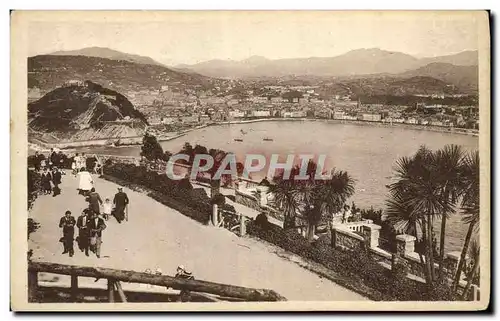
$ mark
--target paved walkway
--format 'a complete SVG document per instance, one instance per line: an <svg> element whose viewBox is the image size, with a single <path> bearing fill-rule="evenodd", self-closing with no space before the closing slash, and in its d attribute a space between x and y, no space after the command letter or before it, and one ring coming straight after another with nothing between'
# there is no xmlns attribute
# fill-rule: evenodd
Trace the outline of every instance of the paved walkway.
<svg viewBox="0 0 500 321"><path fill-rule="evenodd" d="M29 215L41 224L40 228L30 236L30 248L34 250L33 260L87 266L96 266L139 271L161 269L164 274L173 275L177 266L181 263L191 270L197 279L221 283L257 288L273 289L290 300L312 300L340 301L365 300L367 299L330 281L322 278L290 261L279 257L275 253L276 249L251 238L241 238L226 230L203 225L157 202L143 194L125 189L131 203L129 209L129 221L119 224L112 217L107 223L107 228L103 233L102 253L100 260L94 256L87 257L79 251L75 243L76 252L74 258L62 254L62 244L58 242L62 232L57 225L66 210L70 210L76 218L86 205L83 196L77 194L77 179L68 173L63 177L62 194L56 197L40 195ZM94 177L95 185L102 198L112 198L119 185ZM60 276L59 281L65 280L66 276ZM92 279L85 281L93 283ZM123 285L127 288L133 285Z"/></svg>

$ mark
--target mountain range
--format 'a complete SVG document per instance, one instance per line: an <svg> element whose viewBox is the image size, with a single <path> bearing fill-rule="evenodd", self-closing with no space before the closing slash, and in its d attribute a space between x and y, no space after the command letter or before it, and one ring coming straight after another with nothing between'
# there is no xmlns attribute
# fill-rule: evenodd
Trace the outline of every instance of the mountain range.
<svg viewBox="0 0 500 321"><path fill-rule="evenodd" d="M477 51L465 51L457 54L427 58L417 58L404 53L387 51L376 48L370 49L359 49L334 57L319 57L280 59L272 60L256 55L241 61L227 60L211 60L192 65L179 65L175 67L184 70L191 70L197 73L211 77L234 78L281 77L291 75L297 76L346 77L375 77L385 76L405 78L419 76L432 77L452 84L466 91L477 90L477 74L478 56Z"/></svg>
<svg viewBox="0 0 500 321"><path fill-rule="evenodd" d="M458 54L426 58L418 58L404 53L382 50L377 48L353 50L335 57L323 57L271 59L260 56L252 56L243 60L211 60L191 65L166 66L149 57L125 53L107 48L92 47L69 51L60 51L50 54L28 58L29 86L36 86L46 90L51 89L60 82L77 78L94 80L101 84L121 92L134 91L160 86L165 84L184 87L211 87L212 78L248 79L279 78L292 76L298 80L316 77L340 81L363 78L410 78L419 77L434 78L454 86L459 91L467 93L476 93L478 89L478 51L464 51Z"/></svg>
<svg viewBox="0 0 500 321"><path fill-rule="evenodd" d="M466 51L452 55L429 58L417 58L404 53L388 51L375 48L369 49L356 49L335 57L324 57L292 58L271 60L260 56L254 56L240 61L230 60L211 60L191 65L182 64L175 67L179 68L188 69L207 76L218 77L239 78L265 76L270 77L276 77L288 75L305 75L328 76L332 77L377 74L396 74L415 69L433 63L447 63L459 66L472 66L478 64L477 51Z"/></svg>

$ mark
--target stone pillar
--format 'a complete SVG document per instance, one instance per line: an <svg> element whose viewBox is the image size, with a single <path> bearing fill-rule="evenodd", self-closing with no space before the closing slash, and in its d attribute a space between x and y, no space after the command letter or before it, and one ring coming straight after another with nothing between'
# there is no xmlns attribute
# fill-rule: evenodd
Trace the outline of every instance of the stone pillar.
<svg viewBox="0 0 500 321"><path fill-rule="evenodd" d="M260 206L264 206L267 205L267 195L269 188L266 186L260 186L256 188L259 193L260 197L259 202L260 202Z"/></svg>
<svg viewBox="0 0 500 321"><path fill-rule="evenodd" d="M405 234L401 234L396 236L396 252L400 257L404 257L406 255L405 254L414 252L415 248L415 246L414 248L416 238L413 236Z"/></svg>
<svg viewBox="0 0 500 321"><path fill-rule="evenodd" d="M218 205L214 203L212 207L212 222L214 226L218 226Z"/></svg>
<svg viewBox="0 0 500 321"><path fill-rule="evenodd" d="M246 235L246 217L242 214L240 214L240 236L242 237Z"/></svg>
<svg viewBox="0 0 500 321"><path fill-rule="evenodd" d="M243 180L238 180L238 190L242 192L246 191L247 182Z"/></svg>
<svg viewBox="0 0 500 321"><path fill-rule="evenodd" d="M447 271L447 274L449 278L453 279L456 273L458 266L461 254L462 253L458 251L454 251L446 254L444 261L444 265Z"/></svg>
<svg viewBox="0 0 500 321"><path fill-rule="evenodd" d="M374 224L365 224L362 226L362 230L364 241L368 248L373 248L378 246L379 236L381 226Z"/></svg>

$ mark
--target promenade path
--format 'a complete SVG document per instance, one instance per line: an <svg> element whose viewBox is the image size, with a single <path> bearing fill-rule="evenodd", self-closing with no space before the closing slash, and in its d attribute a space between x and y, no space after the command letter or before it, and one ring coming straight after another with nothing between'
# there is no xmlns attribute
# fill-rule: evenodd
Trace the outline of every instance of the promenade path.
<svg viewBox="0 0 500 321"><path fill-rule="evenodd" d="M29 215L40 223L40 228L30 236L29 246L33 251L32 261L39 261L86 266L95 266L140 271L161 269L164 275L173 275L178 265L183 264L192 271L196 279L241 286L273 289L290 300L343 301L368 300L362 296L319 276L276 254L276 248L248 237L241 238L226 230L203 225L157 202L145 195L125 188L131 203L129 207L129 221L118 224L113 217L107 223L107 228L103 233L103 241L100 260L91 253L89 258L79 251L75 241L75 256L62 255L62 243L57 242L63 233L57 224L66 210L70 210L76 219L87 204L82 196L77 193L78 180L69 173L63 177L62 194L56 197L49 195L40 195ZM111 199L116 192L118 185L94 176L95 186L103 199L107 197ZM59 282L69 284L69 276L40 275L40 281L52 277L57 278ZM80 278L79 283L105 286L104 279L94 283L94 279ZM145 285L123 284L125 290ZM155 287L159 291L165 291L164 287Z"/></svg>

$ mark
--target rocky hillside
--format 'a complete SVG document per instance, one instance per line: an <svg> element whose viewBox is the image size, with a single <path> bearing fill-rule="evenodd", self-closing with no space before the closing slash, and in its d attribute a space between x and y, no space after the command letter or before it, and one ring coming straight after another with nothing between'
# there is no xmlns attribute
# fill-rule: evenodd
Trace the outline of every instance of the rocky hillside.
<svg viewBox="0 0 500 321"><path fill-rule="evenodd" d="M77 83L69 83L65 86L54 89L38 100L28 105L28 121L31 132L41 135L48 133L60 141L87 140L110 138L139 136L143 134L147 123L143 114L136 110L130 101L118 92L108 89L89 81Z"/></svg>

